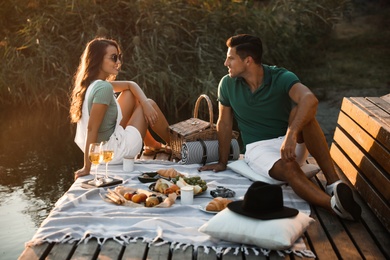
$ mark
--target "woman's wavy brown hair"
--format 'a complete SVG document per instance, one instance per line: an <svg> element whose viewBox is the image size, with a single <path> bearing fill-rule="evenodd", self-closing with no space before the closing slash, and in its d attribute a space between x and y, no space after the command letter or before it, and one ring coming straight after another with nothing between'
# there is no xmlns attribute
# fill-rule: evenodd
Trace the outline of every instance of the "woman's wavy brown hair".
<svg viewBox="0 0 390 260"><path fill-rule="evenodd" d="M106 53L106 48L111 45L117 48L118 53L121 53L120 48L117 42L113 40L102 38L96 38L88 43L80 59L79 65L74 77L74 83L70 98L70 119L72 123L76 123L80 120L82 113L82 107L86 91L88 87L94 80L98 79L98 77L102 62ZM115 75L111 75L105 80L115 80Z"/></svg>

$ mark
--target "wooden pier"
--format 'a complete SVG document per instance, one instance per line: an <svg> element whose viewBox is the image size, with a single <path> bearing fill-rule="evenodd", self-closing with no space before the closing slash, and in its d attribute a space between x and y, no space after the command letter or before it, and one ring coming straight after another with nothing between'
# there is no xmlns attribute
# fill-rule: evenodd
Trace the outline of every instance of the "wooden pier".
<svg viewBox="0 0 390 260"><path fill-rule="evenodd" d="M332 215L320 208L312 206L312 217L317 221L304 233L304 241L308 249L314 253L318 259L390 259L389 208L388 194L390 189L388 164L390 160L389 154L390 138L390 95L376 99L370 99L368 104L363 101L353 104L350 99L345 101L344 107L340 113L339 124L331 150L340 178L353 188L355 197L362 208L362 219L356 222L348 221ZM241 259L245 260L254 259L297 259L298 257L292 253L282 257L272 250L269 256L257 255L250 251L248 255L243 253L236 255L231 251L225 254L216 255L212 250L207 254L201 246L195 250L191 245L184 250L173 250L169 244L158 246L149 246L140 240L123 246L113 240L109 240L101 246L96 241L91 239L87 244L67 243L45 243L39 246L27 247L18 259L158 259ZM374 144L386 152L379 155L374 148L366 152L359 144L362 134L355 134L356 127L351 127L352 123L360 125L363 132L370 136ZM365 124L361 114L355 119L354 114L357 109L347 109L346 106L352 108L357 107L367 114L366 120L374 120L380 125L378 134L374 135L367 130L372 123ZM349 152L351 142L378 170L369 172L366 164L359 164L355 158L356 152ZM321 172L312 179L316 184L323 188L326 180ZM167 159L166 154L159 154L153 159ZM309 158L309 163L316 163L313 158ZM382 179L378 181L375 175L378 175ZM343 132L344 138L339 132ZM381 111L376 110L379 106Z"/></svg>

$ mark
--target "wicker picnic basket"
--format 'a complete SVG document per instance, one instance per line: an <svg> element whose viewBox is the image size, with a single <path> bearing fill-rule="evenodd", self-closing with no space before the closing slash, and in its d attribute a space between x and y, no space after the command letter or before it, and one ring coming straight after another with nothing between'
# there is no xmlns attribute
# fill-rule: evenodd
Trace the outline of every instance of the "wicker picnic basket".
<svg viewBox="0 0 390 260"><path fill-rule="evenodd" d="M200 140L217 140L217 133L215 124L213 122L213 110L212 103L210 99L206 94L200 95L195 104L194 113L194 117L184 121L175 124L170 126L170 138L171 142L172 156L175 158L181 159L181 154L182 146L184 142L188 142ZM209 122L202 120L198 118L198 112L200 104L202 99L206 100L208 106L209 118ZM237 131L233 131L232 138L237 139L239 135Z"/></svg>

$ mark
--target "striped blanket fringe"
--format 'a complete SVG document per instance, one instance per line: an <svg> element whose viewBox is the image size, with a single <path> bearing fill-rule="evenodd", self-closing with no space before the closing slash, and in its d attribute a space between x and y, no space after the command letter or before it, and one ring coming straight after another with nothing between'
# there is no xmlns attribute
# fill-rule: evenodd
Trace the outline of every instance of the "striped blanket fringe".
<svg viewBox="0 0 390 260"><path fill-rule="evenodd" d="M170 248L173 250L181 250L185 251L189 246L194 246L194 250L196 250L200 247L202 247L205 253L209 254L211 249L219 256L228 254L232 250L234 250L233 254L237 255L241 252L248 256L250 249L257 257L261 253L265 256L269 256L272 250L261 248L256 247L248 245L242 245L234 247L217 247L199 246L178 242L171 242L164 240L162 240L160 235L157 235L154 239L150 239L137 237L130 237L126 236L107 238L100 238L96 237L86 234L81 240L77 240L69 236L64 236L60 241L56 240L56 241L48 239L41 241L35 241L35 243L27 243L26 246L34 246L46 242L53 243L68 243L87 244L90 239L95 238L99 245L103 245L107 240L112 239L117 242L122 246L127 245L131 243L137 243L140 238L143 243L148 243L148 246L160 246L171 243ZM305 249L303 250L275 250L279 256L284 257L284 256L292 253L297 256L301 257L312 258L316 258L315 254L310 250Z"/></svg>

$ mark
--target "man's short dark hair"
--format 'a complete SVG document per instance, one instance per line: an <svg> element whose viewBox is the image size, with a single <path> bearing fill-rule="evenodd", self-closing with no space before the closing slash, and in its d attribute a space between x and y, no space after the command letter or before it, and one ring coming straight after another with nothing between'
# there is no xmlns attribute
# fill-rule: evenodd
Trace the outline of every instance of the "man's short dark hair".
<svg viewBox="0 0 390 260"><path fill-rule="evenodd" d="M246 57L251 56L253 60L254 60L256 64L261 64L263 51L261 38L246 34L241 34L239 35L233 36L228 39L226 43L227 47L234 48L235 48L237 53L240 57L241 59L245 59Z"/></svg>

